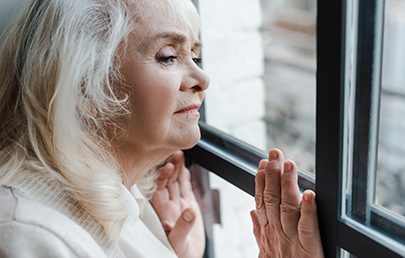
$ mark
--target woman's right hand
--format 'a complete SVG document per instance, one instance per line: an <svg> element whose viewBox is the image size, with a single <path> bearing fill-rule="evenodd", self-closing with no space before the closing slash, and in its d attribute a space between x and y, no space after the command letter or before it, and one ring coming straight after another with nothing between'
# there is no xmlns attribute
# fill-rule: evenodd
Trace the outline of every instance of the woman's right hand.
<svg viewBox="0 0 405 258"><path fill-rule="evenodd" d="M256 193L255 197L256 205L256 210L251 212L252 219L254 226L254 234L260 250L259 258L284 258L288 257L301 258L323 258L324 256L319 233L316 209L315 197L315 193L311 191L305 191L301 203L299 189L297 184L298 178L298 172L296 164L292 161L288 161L284 162L283 154L280 150L274 149L269 152L269 160L261 160L256 177Z"/></svg>
<svg viewBox="0 0 405 258"><path fill-rule="evenodd" d="M161 222L169 241L179 258L202 258L205 247L205 234L202 217L199 205L192 190L192 186L190 180L190 171L185 167L184 160L184 155L182 151L176 151L167 161L166 165L159 169L160 175L156 181L157 189L152 197L151 202Z"/></svg>

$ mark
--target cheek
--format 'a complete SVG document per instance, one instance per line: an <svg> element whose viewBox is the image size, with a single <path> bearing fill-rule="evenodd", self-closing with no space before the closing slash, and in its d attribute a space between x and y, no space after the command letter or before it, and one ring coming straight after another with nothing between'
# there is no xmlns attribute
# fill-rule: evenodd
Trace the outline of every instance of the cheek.
<svg viewBox="0 0 405 258"><path fill-rule="evenodd" d="M138 82L132 86L130 99L133 113L129 130L136 130L136 134L141 134L141 137L150 142L162 141L168 133L172 122L172 115L177 106L177 87L174 87L174 83L169 80L168 81L153 79L149 77L149 80L138 80Z"/></svg>

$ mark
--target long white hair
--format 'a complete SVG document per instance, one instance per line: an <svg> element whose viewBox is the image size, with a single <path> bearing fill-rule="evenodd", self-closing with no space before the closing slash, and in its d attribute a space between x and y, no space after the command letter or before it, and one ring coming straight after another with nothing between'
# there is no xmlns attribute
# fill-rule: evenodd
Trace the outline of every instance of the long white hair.
<svg viewBox="0 0 405 258"><path fill-rule="evenodd" d="M27 9L20 15L2 35L0 46L0 185L7 185L19 180L26 180L31 176L50 177L58 181L78 199L85 209L102 224L106 232L112 239L116 240L127 215L126 204L122 196L122 181L117 163L111 152L113 148L109 139L123 132L117 118L128 114L128 97L121 82L119 48L124 46L129 33L137 27L135 15L140 15L144 10L134 11L129 2L135 5L137 1L101 0L33 0ZM174 18L194 30L198 30L198 15L190 0L163 0Z"/></svg>

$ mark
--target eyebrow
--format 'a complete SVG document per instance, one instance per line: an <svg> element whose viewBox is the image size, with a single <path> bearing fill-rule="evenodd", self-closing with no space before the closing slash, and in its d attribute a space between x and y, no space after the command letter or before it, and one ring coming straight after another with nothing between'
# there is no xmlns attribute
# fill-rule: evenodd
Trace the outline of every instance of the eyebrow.
<svg viewBox="0 0 405 258"><path fill-rule="evenodd" d="M158 34L146 42L142 42L141 47L141 49L143 49L147 48L150 44L152 42L162 39L168 39L176 44L182 44L186 42L187 40L187 36L181 33L171 32L164 32ZM198 50L202 48L202 43L198 40L194 43L193 48Z"/></svg>
<svg viewBox="0 0 405 258"><path fill-rule="evenodd" d="M184 43L185 42L187 38L184 34L176 33L162 33L155 36L154 39L165 39L167 38L174 42L178 44Z"/></svg>

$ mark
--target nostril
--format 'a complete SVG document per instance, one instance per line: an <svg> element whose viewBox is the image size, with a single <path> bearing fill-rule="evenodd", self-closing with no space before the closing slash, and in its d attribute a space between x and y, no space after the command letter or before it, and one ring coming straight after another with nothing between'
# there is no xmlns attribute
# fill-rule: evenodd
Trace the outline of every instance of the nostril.
<svg viewBox="0 0 405 258"><path fill-rule="evenodd" d="M192 87L192 90L196 92L201 91L202 91L202 88L198 85L196 85Z"/></svg>

